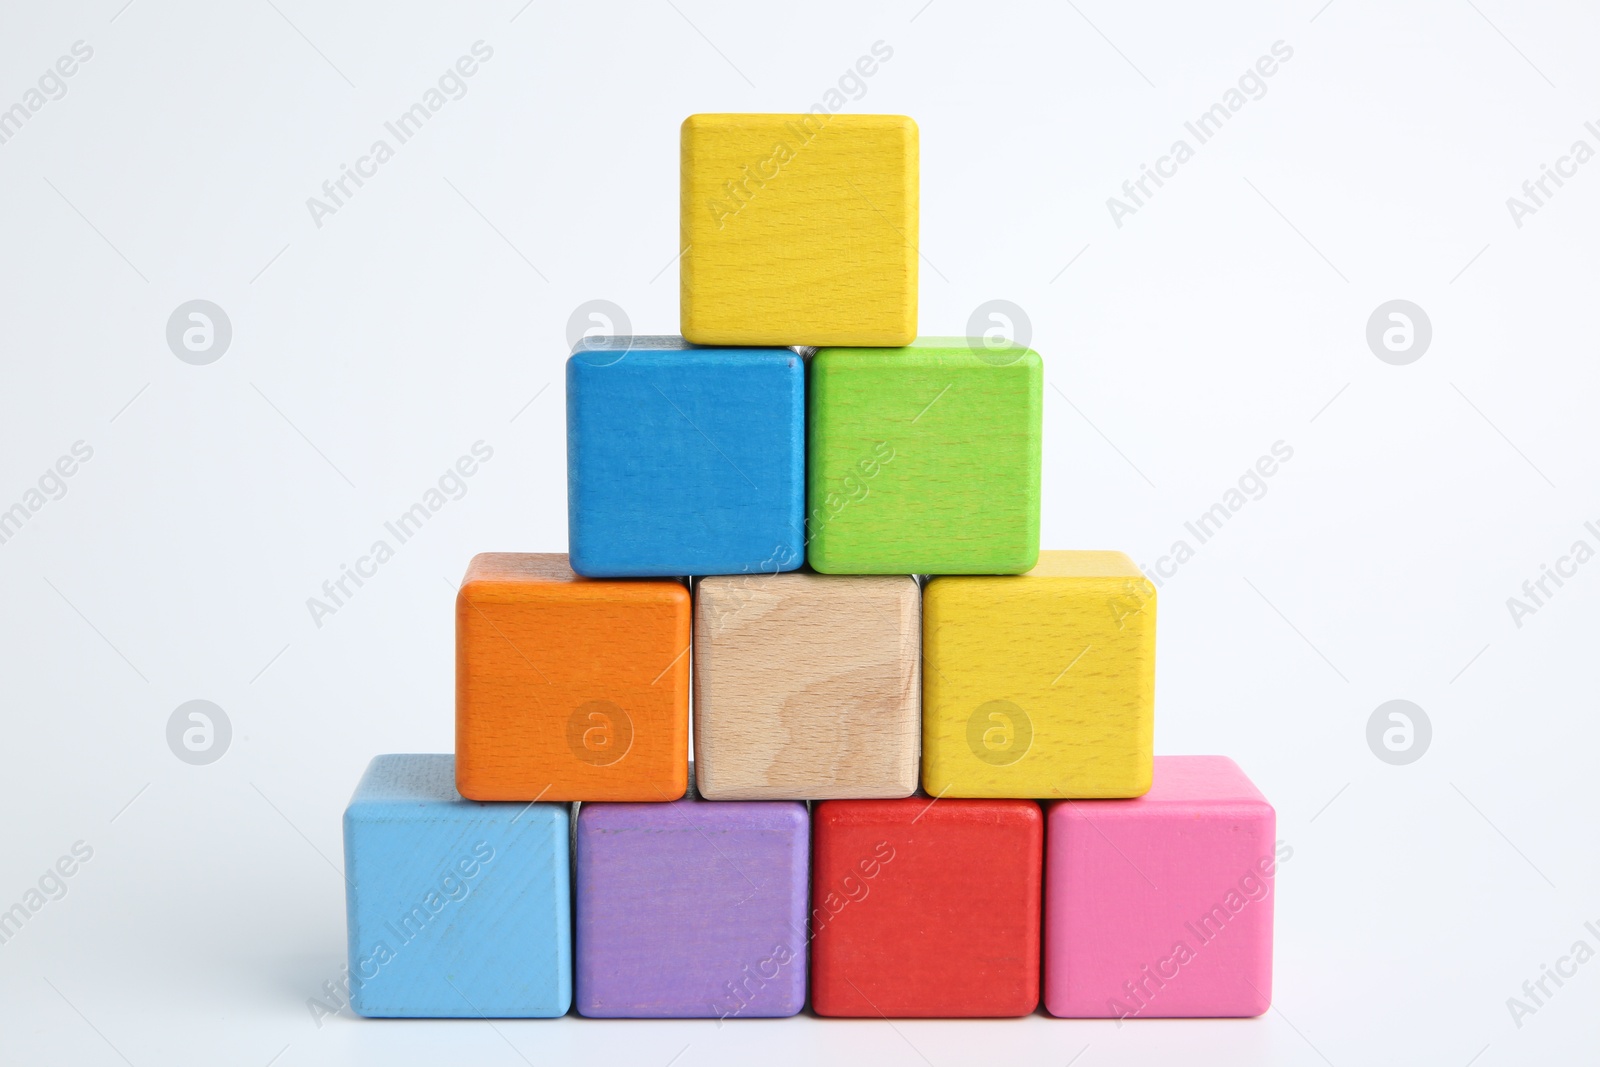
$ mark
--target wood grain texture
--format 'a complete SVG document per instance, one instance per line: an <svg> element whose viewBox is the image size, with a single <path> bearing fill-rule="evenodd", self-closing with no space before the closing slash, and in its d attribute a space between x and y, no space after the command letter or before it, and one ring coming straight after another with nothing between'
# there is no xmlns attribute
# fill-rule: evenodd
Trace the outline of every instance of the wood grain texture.
<svg viewBox="0 0 1600 1067"><path fill-rule="evenodd" d="M1045 1007L1062 1017L1237 1017L1262 1015L1270 1006L1276 865L1275 811L1234 762L1221 755L1156 757L1152 790L1138 799L1060 802L1048 805L1048 850L1045 898Z"/></svg>
<svg viewBox="0 0 1600 1067"><path fill-rule="evenodd" d="M901 349L822 348L808 362L807 561L820 573L1012 574L1030 569L1038 557L1041 472L1042 364L1036 352L1022 348L1005 362L976 352L965 339L927 338Z"/></svg>
<svg viewBox="0 0 1600 1067"><path fill-rule="evenodd" d="M805 372L802 358L790 348L707 349L688 344L680 338L622 336L581 341L566 366L569 541L573 569L590 577L630 577L779 572L799 568L803 558Z"/></svg>
<svg viewBox="0 0 1600 1067"><path fill-rule="evenodd" d="M1156 590L1123 553L1046 551L1029 574L1005 577L935 577L925 590L923 786L930 794L949 796L1065 798L1137 796L1150 788L1153 745L1156 619Z"/></svg>
<svg viewBox="0 0 1600 1067"><path fill-rule="evenodd" d="M360 1015L384 1017L554 1017L566 1014L572 998L572 947L569 804L483 804L464 800L453 786L453 757L446 755L381 755L370 763L343 817L351 1007Z"/></svg>
<svg viewBox="0 0 1600 1067"><path fill-rule="evenodd" d="M962 1018L1024 1015L1035 1011L1039 996L1043 817L1038 805L1026 800L939 800L918 796L900 800L825 801L813 809L812 1007L821 1016Z"/></svg>
<svg viewBox="0 0 1600 1067"><path fill-rule="evenodd" d="M592 1017L675 1018L751 1018L795 1015L804 1005L807 984L805 922L809 883L810 819L805 805L797 802L706 802L691 793L669 804L582 804L577 821L576 1003L580 1014Z"/></svg>
<svg viewBox="0 0 1600 1067"><path fill-rule="evenodd" d="M905 116L822 114L702 114L688 117L681 129L680 248L681 331L696 343L723 345L904 345L917 334L918 130Z"/></svg>
<svg viewBox="0 0 1600 1067"><path fill-rule="evenodd" d="M681 581L586 580L571 572L564 554L487 553L473 558L457 598L457 784L462 795L478 800L605 800L666 801L683 796L687 775L690 596Z"/></svg>
<svg viewBox="0 0 1600 1067"><path fill-rule="evenodd" d="M700 790L713 800L909 796L917 786L920 727L921 590L911 576L841 576L795 573L791 574L705 578L697 584L695 598L695 748Z"/></svg>

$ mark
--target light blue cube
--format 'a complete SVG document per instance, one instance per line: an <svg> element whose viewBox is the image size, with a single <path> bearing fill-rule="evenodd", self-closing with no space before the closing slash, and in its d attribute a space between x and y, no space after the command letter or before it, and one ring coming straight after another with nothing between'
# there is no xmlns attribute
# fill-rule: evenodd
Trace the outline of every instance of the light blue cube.
<svg viewBox="0 0 1600 1067"><path fill-rule="evenodd" d="M480 803L464 799L455 791L453 755L380 755L370 763L344 815L344 832L351 1008L361 1015L375 1017L556 1017L567 1013L572 997L572 951L569 804Z"/></svg>
<svg viewBox="0 0 1600 1067"><path fill-rule="evenodd" d="M798 569L804 558L805 366L801 355L788 348L723 348L695 346L678 337L623 336L585 339L576 346L566 368L570 565L578 574L591 577L633 577L768 573Z"/></svg>

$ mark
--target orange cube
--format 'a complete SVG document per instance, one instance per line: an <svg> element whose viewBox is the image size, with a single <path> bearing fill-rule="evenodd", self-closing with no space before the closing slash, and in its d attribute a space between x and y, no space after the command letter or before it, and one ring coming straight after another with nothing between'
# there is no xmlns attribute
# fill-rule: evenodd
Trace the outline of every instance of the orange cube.
<svg viewBox="0 0 1600 1067"><path fill-rule="evenodd" d="M674 580L591 580L573 573L566 554L484 553L472 558L456 603L457 660L456 773L458 792L476 801L670 801L684 796L687 785L691 599L685 584Z"/></svg>

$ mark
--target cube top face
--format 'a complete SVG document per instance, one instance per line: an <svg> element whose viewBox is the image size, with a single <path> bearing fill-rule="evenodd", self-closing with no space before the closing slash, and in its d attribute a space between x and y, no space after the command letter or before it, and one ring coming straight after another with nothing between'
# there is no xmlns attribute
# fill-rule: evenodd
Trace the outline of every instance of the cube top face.
<svg viewBox="0 0 1600 1067"><path fill-rule="evenodd" d="M569 531L572 568L589 577L634 577L777 572L798 568L803 558L805 370L802 356L787 348L702 348L675 338L620 337L581 342L566 365Z"/></svg>
<svg viewBox="0 0 1600 1067"><path fill-rule="evenodd" d="M587 580L571 574L560 555L491 554L475 557L457 598L457 731L456 784L462 795L477 800L669 800L683 795L687 776L690 594L680 581Z"/></svg>
<svg viewBox="0 0 1600 1067"><path fill-rule="evenodd" d="M581 337L573 348L572 357L592 366L607 366L633 351L658 353L691 351L704 348L675 335L604 335L598 334Z"/></svg>
<svg viewBox="0 0 1600 1067"><path fill-rule="evenodd" d="M708 803L692 797L666 804L589 804L581 806L577 823L576 1003L580 1014L592 1017L730 1018L790 1016L803 1007L807 986L805 920L809 866L809 815L797 801Z"/></svg>
<svg viewBox="0 0 1600 1067"><path fill-rule="evenodd" d="M1274 809L1232 758L1218 755L1157 756L1154 761L1157 770L1152 786L1148 792L1126 804L1099 804L1088 808L1095 819L1142 818L1145 810L1152 807L1181 808L1186 815L1236 810L1259 817L1271 818Z"/></svg>
<svg viewBox="0 0 1600 1067"><path fill-rule="evenodd" d="M819 1016L953 1017L1016 1016L1029 1014L1038 1006L1043 817L1034 802L1010 800L934 800L920 796L899 800L823 801L812 812L815 840L812 901L812 1005Z"/></svg>
<svg viewBox="0 0 1600 1067"><path fill-rule="evenodd" d="M453 758L448 755L388 755L377 757L369 767L344 815L351 1005L360 1015L384 1017L552 1017L565 1014L571 1002L571 945L569 808L560 804L481 804L462 799L453 788Z"/></svg>
<svg viewBox="0 0 1600 1067"><path fill-rule="evenodd" d="M807 511L808 560L817 571L835 573L1019 574L1035 566L1039 553L1043 363L1032 350L1014 350L1000 363L989 351L960 339L927 339L899 350L824 348L809 360Z"/></svg>
<svg viewBox="0 0 1600 1067"><path fill-rule="evenodd" d="M1038 566L1025 575L996 577L935 577L924 594L924 731L923 788L932 795L1058 798L1136 797L1151 787L1154 721L1156 590L1126 556L1116 552L1041 552Z"/></svg>
<svg viewBox="0 0 1600 1067"><path fill-rule="evenodd" d="M916 336L918 279L919 143L916 124L905 116L814 114L705 114L688 117L681 130L680 221L682 256L680 260L681 327L685 337L700 344L905 345Z"/></svg>
<svg viewBox="0 0 1600 1067"><path fill-rule="evenodd" d="M1156 757L1154 785L1147 796L1132 800L1061 801L1049 805L1045 935L1045 1004L1052 1014L1069 1017L1227 1017L1260 1015L1270 1005L1275 855L1275 812L1232 761L1218 756Z"/></svg>
<svg viewBox="0 0 1600 1067"><path fill-rule="evenodd" d="M713 800L854 797L907 797L916 790L921 722L921 590L911 576L841 576L795 573L791 574L705 578L697 584L695 598L695 741L698 787Z"/></svg>
<svg viewBox="0 0 1600 1067"><path fill-rule="evenodd" d="M1125 553L1117 551L1089 550L1042 550L1035 566L1024 576L1038 578L1103 579L1138 582L1141 587L1149 584L1144 574ZM1152 585L1148 595L1155 595Z"/></svg>
<svg viewBox="0 0 1600 1067"><path fill-rule="evenodd" d="M414 817L416 812L431 807L430 818L446 818L454 815L476 819L483 806L463 800L454 787L453 758L447 754L387 754L375 757L368 765L347 808L346 819L381 821L388 818Z"/></svg>
<svg viewBox="0 0 1600 1067"><path fill-rule="evenodd" d="M676 335L593 335L581 338L574 346L569 360L586 371L612 367L628 357L655 367L719 367L742 364L783 363L799 356L792 346L776 343L765 345L732 347L699 344Z"/></svg>
<svg viewBox="0 0 1600 1067"><path fill-rule="evenodd" d="M543 598L601 600L620 603L679 605L688 602L688 590L679 582L609 581L586 579L571 569L566 553L479 553L470 562L462 586L474 604L494 603L499 604L522 603Z"/></svg>
<svg viewBox="0 0 1600 1067"><path fill-rule="evenodd" d="M463 797L455 787L455 757L450 754L384 754L372 759L345 811L346 826L396 826L420 822L430 825L471 828L509 822L520 808L476 801ZM566 804L549 802L532 804L517 822L529 822L564 831L571 814Z"/></svg>

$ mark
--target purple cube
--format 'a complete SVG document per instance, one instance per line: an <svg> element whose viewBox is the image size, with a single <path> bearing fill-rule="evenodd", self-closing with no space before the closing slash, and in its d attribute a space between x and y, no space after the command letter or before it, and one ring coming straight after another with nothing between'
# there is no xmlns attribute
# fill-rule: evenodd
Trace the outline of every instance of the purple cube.
<svg viewBox="0 0 1600 1067"><path fill-rule="evenodd" d="M575 920L575 1006L587 1017L682 1018L782 1017L796 1015L804 1005L807 985L806 909L809 872L809 812L803 803L791 801L712 802L699 799L692 790L687 798L667 803L584 803L577 818Z"/></svg>

